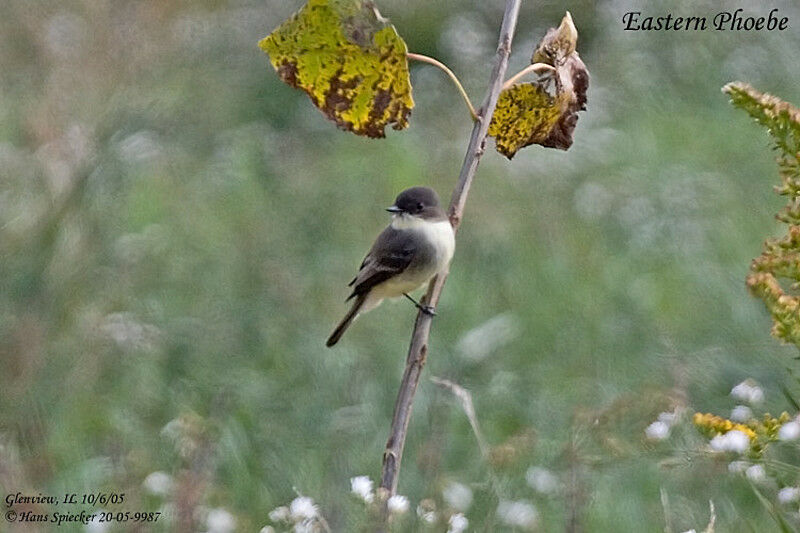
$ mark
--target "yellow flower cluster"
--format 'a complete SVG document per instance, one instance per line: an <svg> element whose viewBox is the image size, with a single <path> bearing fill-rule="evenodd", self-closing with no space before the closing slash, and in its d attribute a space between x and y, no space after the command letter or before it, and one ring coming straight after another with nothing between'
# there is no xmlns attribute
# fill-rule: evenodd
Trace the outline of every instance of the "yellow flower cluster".
<svg viewBox="0 0 800 533"><path fill-rule="evenodd" d="M722 90L730 96L732 104L744 110L760 124L766 127L773 138L778 154L778 161L782 185L776 188L777 192L788 197L787 206L778 214L777 219L788 225L787 235L779 239L770 239L765 242L763 253L752 262L747 278L747 286L752 293L763 300L773 319L772 335L783 341L800 346L800 299L793 290L794 284L800 277L800 212L798 201L800 197L800 109L771 95L759 91L746 84L737 82L726 85Z"/></svg>
<svg viewBox="0 0 800 533"><path fill-rule="evenodd" d="M723 435L733 430L737 430L747 435L750 440L750 455L757 457L762 455L768 443L778 440L778 434L781 426L791 420L791 416L785 411L777 418L768 413L764 414L761 420L753 418L745 424L737 423L725 418L709 413L698 413L693 415L693 423L704 433L709 436Z"/></svg>
<svg viewBox="0 0 800 533"><path fill-rule="evenodd" d="M726 433L733 430L738 430L747 435L752 440L756 438L756 432L751 428L743 424L737 423L722 417L708 413L694 413L693 423L702 430L713 435Z"/></svg>

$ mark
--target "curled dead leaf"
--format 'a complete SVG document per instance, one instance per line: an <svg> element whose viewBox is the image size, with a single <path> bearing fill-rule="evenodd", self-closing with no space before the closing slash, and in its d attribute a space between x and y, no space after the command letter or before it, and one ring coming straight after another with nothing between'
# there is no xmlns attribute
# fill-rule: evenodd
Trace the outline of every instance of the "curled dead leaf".
<svg viewBox="0 0 800 533"><path fill-rule="evenodd" d="M532 64L550 65L555 70L551 74L535 82L516 84L502 91L489 128L489 135L496 139L496 150L510 159L522 148L532 144L565 150L571 146L579 112L586 109L589 74L576 49L578 33L568 11L558 28L551 28L536 48L532 57Z"/></svg>

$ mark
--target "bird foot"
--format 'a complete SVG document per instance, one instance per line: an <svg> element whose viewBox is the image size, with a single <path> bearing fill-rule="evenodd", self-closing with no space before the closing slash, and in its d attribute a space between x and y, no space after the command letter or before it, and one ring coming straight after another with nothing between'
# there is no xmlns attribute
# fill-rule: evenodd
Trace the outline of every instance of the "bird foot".
<svg viewBox="0 0 800 533"><path fill-rule="evenodd" d="M431 306L427 305L423 305L418 302L412 297L408 294L404 292L404 296L410 300L417 308L425 314L432 317L437 316L435 312L435 308Z"/></svg>

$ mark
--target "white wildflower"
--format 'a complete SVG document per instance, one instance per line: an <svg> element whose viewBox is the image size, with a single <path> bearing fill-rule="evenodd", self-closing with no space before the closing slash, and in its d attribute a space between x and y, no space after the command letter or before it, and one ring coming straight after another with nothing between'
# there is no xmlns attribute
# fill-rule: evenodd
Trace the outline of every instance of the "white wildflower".
<svg viewBox="0 0 800 533"><path fill-rule="evenodd" d="M459 511L463 512L469 509L473 500L473 491L467 486L457 482L450 482L443 491L443 497L448 506Z"/></svg>
<svg viewBox="0 0 800 533"><path fill-rule="evenodd" d="M285 506L281 506L276 508L269 512L269 518L273 523L282 522L289 522L291 514L289 508Z"/></svg>
<svg viewBox="0 0 800 533"><path fill-rule="evenodd" d="M166 496L171 492L173 484L172 477L167 473L159 471L156 471L149 474L144 480L142 484L143 488L150 494L158 496Z"/></svg>
<svg viewBox="0 0 800 533"><path fill-rule="evenodd" d="M161 430L161 436L171 441L179 455L184 458L188 458L192 456L197 449L199 444L196 438L197 430L197 421L190 415L181 415L167 423Z"/></svg>
<svg viewBox="0 0 800 533"><path fill-rule="evenodd" d="M529 486L539 493L546 494L551 494L558 490L559 485L559 481L558 477L546 468L534 466L529 468L526 474L526 480Z"/></svg>
<svg viewBox="0 0 800 533"><path fill-rule="evenodd" d="M276 530L271 526L265 526L259 530L259 533L276 533Z"/></svg>
<svg viewBox="0 0 800 533"><path fill-rule="evenodd" d="M351 492L367 503L374 501L373 486L373 482L366 476L357 476L350 479L351 488Z"/></svg>
<svg viewBox="0 0 800 533"><path fill-rule="evenodd" d="M86 523L84 530L87 533L104 533L108 531L110 522L100 522L98 518L97 520L92 520ZM98 515L102 511L98 511Z"/></svg>
<svg viewBox="0 0 800 533"><path fill-rule="evenodd" d="M389 498L387 502L387 506L388 510L392 513L398 514L402 514L408 511L409 507L409 501L407 497L400 495L394 495Z"/></svg>
<svg viewBox="0 0 800 533"><path fill-rule="evenodd" d="M750 465L750 463L746 461L732 461L728 466L728 471L731 473L741 473L745 472Z"/></svg>
<svg viewBox="0 0 800 533"><path fill-rule="evenodd" d="M787 441L797 440L800 436L800 424L796 421L791 421L786 423L781 426L778 432L778 437L780 440Z"/></svg>
<svg viewBox="0 0 800 533"><path fill-rule="evenodd" d="M790 503L800 500L800 488L796 487L784 487L779 490L777 496L779 502L783 504Z"/></svg>
<svg viewBox="0 0 800 533"><path fill-rule="evenodd" d="M696 530L694 529L690 529L692 530L688 530L682 533L696 533Z"/></svg>
<svg viewBox="0 0 800 533"><path fill-rule="evenodd" d="M448 523L449 527L446 533L460 533L465 532L469 524L468 519L461 513L457 513L452 515L449 519Z"/></svg>
<svg viewBox="0 0 800 533"><path fill-rule="evenodd" d="M655 440L663 440L669 437L670 428L669 425L662 421L658 420L649 425L645 430L645 434L648 439Z"/></svg>
<svg viewBox="0 0 800 533"><path fill-rule="evenodd" d="M317 531L314 520L309 518L296 523L293 528L293 533L316 533Z"/></svg>
<svg viewBox="0 0 800 533"><path fill-rule="evenodd" d="M185 425L184 421L180 418L176 418L169 421L160 431L160 435L171 440L175 440L180 438L185 429Z"/></svg>
<svg viewBox="0 0 800 533"><path fill-rule="evenodd" d="M233 515L225 509L220 508L210 509L206 518L206 523L209 533L232 533L235 529L236 525L236 521Z"/></svg>
<svg viewBox="0 0 800 533"><path fill-rule="evenodd" d="M666 424L671 427L677 419L678 414L676 410L669 412L663 412L659 414L657 420Z"/></svg>
<svg viewBox="0 0 800 533"><path fill-rule="evenodd" d="M312 498L304 496L299 496L290 503L290 509L289 509L291 517L296 521L313 518L318 515L318 509Z"/></svg>
<svg viewBox="0 0 800 533"><path fill-rule="evenodd" d="M165 503L158 508L158 510L161 514L159 519L169 523L174 521L177 515L175 507L173 503Z"/></svg>
<svg viewBox="0 0 800 533"><path fill-rule="evenodd" d="M157 346L159 340L162 336L162 332L155 326L138 321L133 313L122 312L107 315L100 327L101 334L112 340L122 349L129 351L153 351Z"/></svg>
<svg viewBox="0 0 800 533"><path fill-rule="evenodd" d="M738 405L733 408L730 417L731 421L743 423L748 421L752 419L753 415L752 411L749 406L742 405Z"/></svg>
<svg viewBox="0 0 800 533"><path fill-rule="evenodd" d="M766 479L766 475L763 465L753 465L748 468L745 472L746 477L750 480L754 482L760 482Z"/></svg>
<svg viewBox="0 0 800 533"><path fill-rule="evenodd" d="M503 523L509 526L527 529L533 528L538 519L538 513L533 505L529 502L520 500L521 501L501 501L498 506L497 513Z"/></svg>
<svg viewBox="0 0 800 533"><path fill-rule="evenodd" d="M121 159L128 164L143 162L156 157L162 152L161 143L156 134L151 131L143 130L134 133L119 141L117 148Z"/></svg>
<svg viewBox="0 0 800 533"><path fill-rule="evenodd" d="M743 432L739 430L731 430L724 434L715 436L710 442L710 446L714 451L723 452L728 452L743 453L749 449L750 443L749 437Z"/></svg>
<svg viewBox="0 0 800 533"><path fill-rule="evenodd" d="M424 522L428 524L434 524L437 520L437 516L434 505L431 500L424 500L416 507L416 512L419 518Z"/></svg>
<svg viewBox="0 0 800 533"><path fill-rule="evenodd" d="M499 348L508 343L518 336L521 329L517 318L510 314L501 314L466 332L457 342L456 349L462 354L464 358L473 361L479 361L485 358Z"/></svg>
<svg viewBox="0 0 800 533"><path fill-rule="evenodd" d="M730 395L739 400L752 404L756 404L762 402L764 399L764 393L762 388L758 384L758 383L751 379L743 381L732 388Z"/></svg>

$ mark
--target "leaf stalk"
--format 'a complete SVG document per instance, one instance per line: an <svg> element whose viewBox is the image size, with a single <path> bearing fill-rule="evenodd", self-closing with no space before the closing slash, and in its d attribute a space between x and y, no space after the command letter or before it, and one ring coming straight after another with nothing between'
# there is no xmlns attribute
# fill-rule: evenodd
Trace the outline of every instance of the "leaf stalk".
<svg viewBox="0 0 800 533"><path fill-rule="evenodd" d="M529 65L514 75L505 82L502 88L504 91L512 86L520 79L530 73L542 74L543 73L552 73L557 70L552 66L544 63L535 63L530 65Z"/></svg>
<svg viewBox="0 0 800 533"><path fill-rule="evenodd" d="M469 111L473 121L478 121L478 116L465 90L456 75L444 64L434 58L420 54L418 54L409 52L406 54L408 59L424 62L437 67L447 74L456 86L460 93Z"/></svg>

